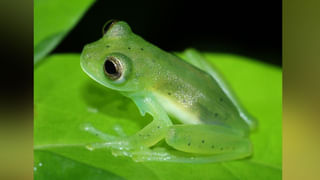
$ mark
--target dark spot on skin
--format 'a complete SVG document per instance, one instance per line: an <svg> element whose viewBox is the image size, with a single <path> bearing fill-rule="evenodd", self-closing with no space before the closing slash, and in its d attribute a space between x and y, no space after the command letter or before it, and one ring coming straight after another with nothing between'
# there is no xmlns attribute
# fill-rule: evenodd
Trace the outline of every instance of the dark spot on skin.
<svg viewBox="0 0 320 180"><path fill-rule="evenodd" d="M221 147L220 149L222 152L223 148L223 147Z"/></svg>
<svg viewBox="0 0 320 180"><path fill-rule="evenodd" d="M188 145L189 146L192 144L189 142Z"/></svg>
<svg viewBox="0 0 320 180"><path fill-rule="evenodd" d="M94 135L98 136L98 134L96 134Z"/></svg>
<svg viewBox="0 0 320 180"><path fill-rule="evenodd" d="M106 44L106 48L109 48L111 46L107 45Z"/></svg>
<svg viewBox="0 0 320 180"><path fill-rule="evenodd" d="M211 147L213 150L215 146L213 145Z"/></svg>
<svg viewBox="0 0 320 180"><path fill-rule="evenodd" d="M200 142L205 143L205 141L203 140Z"/></svg>
<svg viewBox="0 0 320 180"><path fill-rule="evenodd" d="M168 92L169 97L171 94L171 92Z"/></svg>
<svg viewBox="0 0 320 180"><path fill-rule="evenodd" d="M218 117L218 113L214 113L214 116L217 117Z"/></svg>
<svg viewBox="0 0 320 180"><path fill-rule="evenodd" d="M223 98L219 98L220 102L224 101L223 100Z"/></svg>
<svg viewBox="0 0 320 180"><path fill-rule="evenodd" d="M157 126L158 130L160 127L161 126Z"/></svg>
<svg viewBox="0 0 320 180"><path fill-rule="evenodd" d="M129 50L132 48L128 47Z"/></svg>
<svg viewBox="0 0 320 180"><path fill-rule="evenodd" d="M138 136L143 136L140 134L138 134Z"/></svg>
<svg viewBox="0 0 320 180"><path fill-rule="evenodd" d="M141 52L142 51L145 49L141 48Z"/></svg>

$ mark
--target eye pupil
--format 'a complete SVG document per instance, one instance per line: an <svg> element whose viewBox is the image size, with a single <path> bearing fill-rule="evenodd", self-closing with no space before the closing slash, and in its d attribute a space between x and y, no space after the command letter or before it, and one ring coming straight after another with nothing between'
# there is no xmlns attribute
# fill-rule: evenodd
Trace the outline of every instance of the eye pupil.
<svg viewBox="0 0 320 180"><path fill-rule="evenodd" d="M122 66L118 59L117 59L114 57L108 57L104 64L104 71L105 75L106 75L112 80L116 80L120 78L122 74Z"/></svg>
<svg viewBox="0 0 320 180"><path fill-rule="evenodd" d="M116 67L114 63L108 60L106 61L104 67L105 65L105 71L110 74L116 74L117 72L117 71Z"/></svg>

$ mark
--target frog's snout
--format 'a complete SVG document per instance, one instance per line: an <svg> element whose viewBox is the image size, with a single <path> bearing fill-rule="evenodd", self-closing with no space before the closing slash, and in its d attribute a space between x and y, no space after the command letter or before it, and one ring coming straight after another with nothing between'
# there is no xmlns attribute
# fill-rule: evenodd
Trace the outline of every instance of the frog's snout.
<svg viewBox="0 0 320 180"><path fill-rule="evenodd" d="M86 45L83 49L83 50L80 56L80 65L82 69L86 72L86 67L88 66L88 62L90 58L90 54L88 52L88 45Z"/></svg>
<svg viewBox="0 0 320 180"><path fill-rule="evenodd" d="M81 62L85 56L83 55L85 55L87 50L85 49L87 49L87 45L85 45L82 50L80 58Z"/></svg>

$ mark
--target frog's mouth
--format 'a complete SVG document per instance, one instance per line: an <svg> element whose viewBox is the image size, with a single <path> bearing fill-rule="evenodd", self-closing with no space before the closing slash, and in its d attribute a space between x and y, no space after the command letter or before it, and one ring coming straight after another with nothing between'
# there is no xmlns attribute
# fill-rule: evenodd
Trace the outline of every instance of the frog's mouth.
<svg viewBox="0 0 320 180"><path fill-rule="evenodd" d="M89 75L89 74L86 67L86 63L87 63L85 59L85 55L86 57L85 53L82 52L80 58L80 66L83 71L88 75Z"/></svg>
<svg viewBox="0 0 320 180"><path fill-rule="evenodd" d="M105 86L106 86L105 83L104 83L98 79L98 78L94 76L94 71L90 68L90 64L89 63L91 62L86 61L88 60L84 58L87 56L82 53L80 59L80 65L82 70L92 79L100 84L104 85Z"/></svg>
<svg viewBox="0 0 320 180"><path fill-rule="evenodd" d="M91 64L90 63L89 59L89 55L90 54L86 53L86 46L81 54L80 59L80 66L83 71L92 79L100 83L99 80L95 77L94 76L94 71L90 67L93 65Z"/></svg>

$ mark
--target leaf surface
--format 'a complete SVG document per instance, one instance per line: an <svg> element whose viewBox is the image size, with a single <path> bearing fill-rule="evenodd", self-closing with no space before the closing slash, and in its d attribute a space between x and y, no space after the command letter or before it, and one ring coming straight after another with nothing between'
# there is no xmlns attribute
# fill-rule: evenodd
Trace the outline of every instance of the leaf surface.
<svg viewBox="0 0 320 180"><path fill-rule="evenodd" d="M95 0L35 0L34 3L34 64L36 64L55 48L61 41L65 36L77 23L86 11Z"/></svg>
<svg viewBox="0 0 320 180"><path fill-rule="evenodd" d="M114 127L120 126L124 129L125 133L131 135L141 129L151 121L152 117L148 116L142 117L134 103L129 99L117 92L104 87L91 80L80 68L80 54L61 54L49 56L44 62L35 69L34 90L35 113L34 130L35 172L36 179L76 179L80 177L90 179L157 179L161 180L174 179L281 179L282 173L282 76L281 69L270 65L260 63L250 59L233 55L204 53L205 57L222 73L249 112L257 118L259 123L258 130L250 135L254 148L254 153L253 157L241 160L218 163L192 164L159 162L147 162L137 163L126 157L114 157L108 149L99 149L91 151L85 148L85 144L102 141L99 137L84 131L84 127L89 124L104 132L115 135ZM50 173L40 169L48 166L57 170ZM178 55L183 56L183 52ZM43 164L39 168L39 163Z"/></svg>

